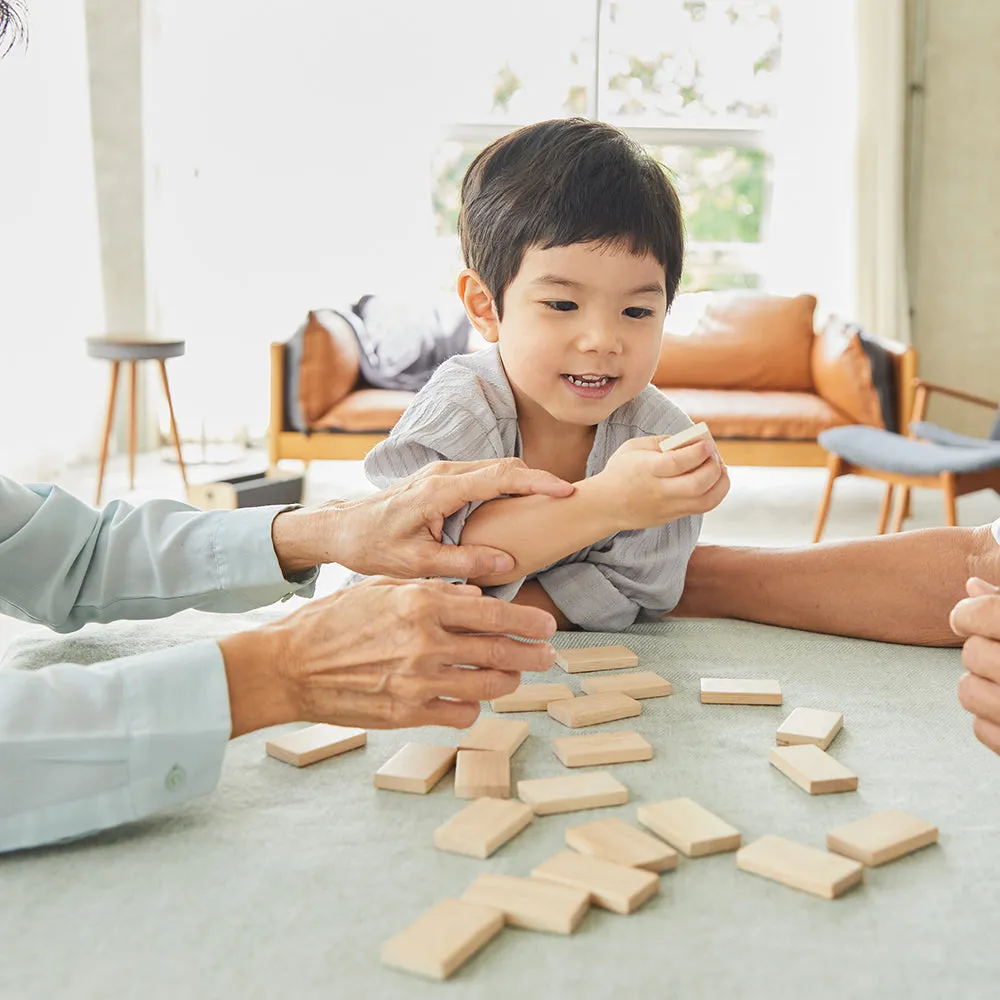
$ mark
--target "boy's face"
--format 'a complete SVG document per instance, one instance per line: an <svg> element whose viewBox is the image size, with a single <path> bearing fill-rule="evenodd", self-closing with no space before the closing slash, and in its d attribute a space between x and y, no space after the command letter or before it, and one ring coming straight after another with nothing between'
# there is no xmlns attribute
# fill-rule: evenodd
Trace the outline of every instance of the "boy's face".
<svg viewBox="0 0 1000 1000"><path fill-rule="evenodd" d="M459 283L472 319L486 340L497 342L506 373L521 406L526 396L557 421L584 426L594 426L644 389L653 374L659 354L665 311L664 267L651 255L637 256L626 248L576 244L548 249L530 248L525 252L521 267L503 295L503 321L497 321L491 305L487 315L482 312L482 301L470 304L469 282Z"/></svg>

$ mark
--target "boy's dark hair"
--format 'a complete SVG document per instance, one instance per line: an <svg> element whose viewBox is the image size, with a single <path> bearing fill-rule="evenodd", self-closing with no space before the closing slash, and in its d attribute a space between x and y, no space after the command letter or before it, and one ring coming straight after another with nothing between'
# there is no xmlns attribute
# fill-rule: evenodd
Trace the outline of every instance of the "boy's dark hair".
<svg viewBox="0 0 1000 1000"><path fill-rule="evenodd" d="M680 281L684 249L683 221L678 197L663 167L629 136L609 124L578 118L544 121L515 130L490 144L472 161L463 179L458 227L465 264L478 272L494 299L502 319L502 295L517 274L526 250L536 246L545 249L581 243L625 246L635 254L651 253L664 267L667 308L671 304Z"/></svg>
<svg viewBox="0 0 1000 1000"><path fill-rule="evenodd" d="M0 57L9 51L22 35L27 34L21 11L21 3L16 0L0 0Z"/></svg>

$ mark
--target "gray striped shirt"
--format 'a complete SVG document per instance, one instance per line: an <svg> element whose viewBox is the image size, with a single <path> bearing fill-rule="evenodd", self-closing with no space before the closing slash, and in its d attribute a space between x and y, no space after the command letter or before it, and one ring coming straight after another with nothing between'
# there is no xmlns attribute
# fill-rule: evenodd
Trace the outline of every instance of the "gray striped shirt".
<svg viewBox="0 0 1000 1000"><path fill-rule="evenodd" d="M495 346L445 361L407 409L388 439L379 444L367 457L364 469L369 480L381 489L437 460L460 461L521 456L521 444L514 397ZM688 516L657 528L621 531L532 574L568 619L584 629L614 632L630 625L639 617L655 618L673 609L682 594L687 563L699 535L701 516ZM585 473L589 477L599 473L616 450L630 438L675 433L692 425L688 417L651 385L624 404L598 425ZM457 545L466 520L477 505L469 505L445 521L444 541ZM486 589L487 594L511 601L524 580Z"/></svg>

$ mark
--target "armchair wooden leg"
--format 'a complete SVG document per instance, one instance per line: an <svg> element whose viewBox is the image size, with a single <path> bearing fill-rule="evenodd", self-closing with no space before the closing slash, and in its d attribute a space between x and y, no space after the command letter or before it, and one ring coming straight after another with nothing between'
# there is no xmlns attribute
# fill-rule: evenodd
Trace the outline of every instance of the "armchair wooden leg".
<svg viewBox="0 0 1000 1000"><path fill-rule="evenodd" d="M940 475L941 484L944 497L945 514L946 524L949 526L957 526L956 493L956 478L955 473L949 472L945 472Z"/></svg>
<svg viewBox="0 0 1000 1000"><path fill-rule="evenodd" d="M887 527L894 493L894 485L889 483L886 487L883 501L880 512L880 517L878 531L878 535L884 535Z"/></svg>
<svg viewBox="0 0 1000 1000"><path fill-rule="evenodd" d="M901 531L904 519L908 516L911 487L903 486L897 499L891 532L896 533Z"/></svg>
<svg viewBox="0 0 1000 1000"><path fill-rule="evenodd" d="M107 417L100 456L95 501L95 507L100 505L109 443L113 422L119 374L120 362L112 361L111 380L108 400Z"/></svg>
<svg viewBox="0 0 1000 1000"><path fill-rule="evenodd" d="M129 486L130 490L134 489L135 483L135 461L137 442L137 372L138 362L132 361L130 365L129 427Z"/></svg>
<svg viewBox="0 0 1000 1000"><path fill-rule="evenodd" d="M835 454L831 454L828 460L827 466L829 474L825 491L817 517L813 540L814 544L819 542L823 533L831 502L834 483L841 473L843 468L843 460Z"/></svg>
<svg viewBox="0 0 1000 1000"><path fill-rule="evenodd" d="M158 362L163 386L168 408L172 436L183 484L186 492L188 488L188 483L183 458L181 444L175 418L167 374L164 360L159 358Z"/></svg>

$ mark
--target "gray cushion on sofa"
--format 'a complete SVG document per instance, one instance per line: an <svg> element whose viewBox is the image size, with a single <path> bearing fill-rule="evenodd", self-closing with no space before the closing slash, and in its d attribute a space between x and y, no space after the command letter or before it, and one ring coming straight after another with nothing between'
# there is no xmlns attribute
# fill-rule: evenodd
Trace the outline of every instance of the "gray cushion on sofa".
<svg viewBox="0 0 1000 1000"><path fill-rule="evenodd" d="M915 441L881 429L859 425L829 429L819 435L818 442L824 448L853 464L880 470L911 475L936 475L942 472L969 473L1000 467L1000 442L984 444L975 448L958 447Z"/></svg>

